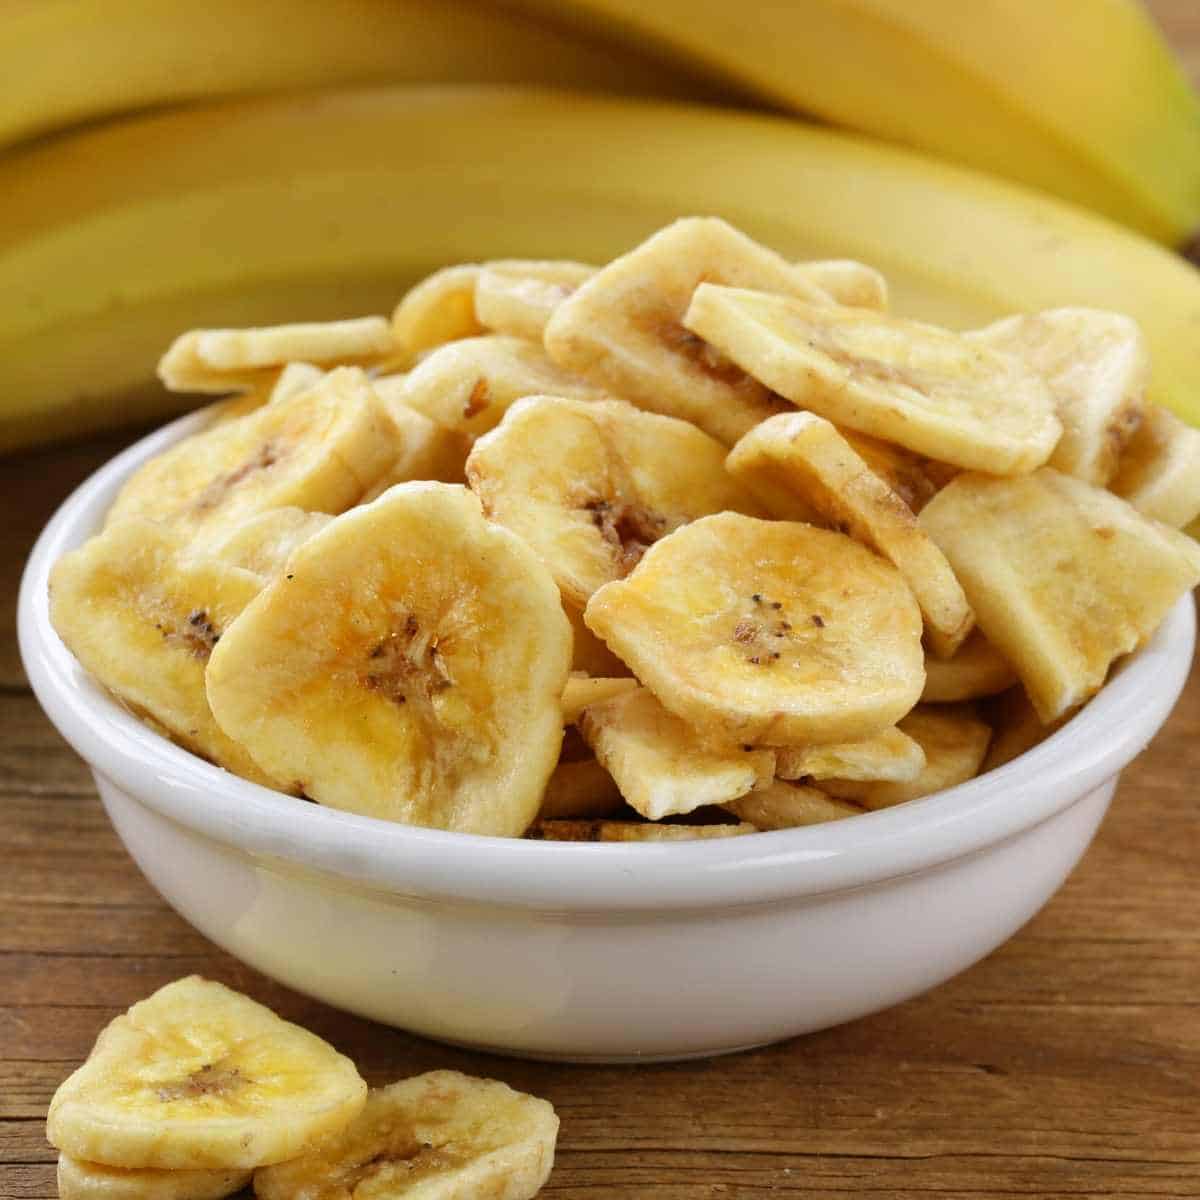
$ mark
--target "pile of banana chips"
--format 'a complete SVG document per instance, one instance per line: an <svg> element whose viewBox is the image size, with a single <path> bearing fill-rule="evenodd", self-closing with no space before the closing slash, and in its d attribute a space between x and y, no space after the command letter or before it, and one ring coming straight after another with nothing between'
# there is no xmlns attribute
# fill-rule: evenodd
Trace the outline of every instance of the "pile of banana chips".
<svg viewBox="0 0 1200 1200"><path fill-rule="evenodd" d="M451 831L560 840L633 841L732 836L844 818L944 790L1022 754L1069 717L1200 579L1200 548L1179 530L1200 514L1200 434L1145 399L1149 362L1138 326L1124 315L1075 307L1015 316L964 334L890 315L884 277L857 261L790 262L717 218L680 219L608 265L510 260L449 266L407 292L392 317L183 334L159 364L167 388L222 395L202 428L142 465L124 484L101 533L57 563L50 583L53 624L82 664L128 707L185 748L251 781L346 811Z"/></svg>

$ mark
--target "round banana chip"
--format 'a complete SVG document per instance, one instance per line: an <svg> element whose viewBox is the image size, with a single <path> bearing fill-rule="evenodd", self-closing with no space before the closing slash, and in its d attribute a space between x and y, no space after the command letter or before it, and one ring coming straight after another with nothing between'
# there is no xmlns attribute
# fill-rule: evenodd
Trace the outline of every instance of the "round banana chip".
<svg viewBox="0 0 1200 1200"><path fill-rule="evenodd" d="M332 520L329 514L308 512L293 506L267 510L228 528L220 527L211 538L201 538L192 543L193 548L201 548L204 553L268 579L280 573L292 551Z"/></svg>
<svg viewBox="0 0 1200 1200"><path fill-rule="evenodd" d="M585 612L586 622L624 659L664 705L686 721L724 741L779 745L859 740L895 724L917 701L924 683L920 611L897 569L844 535L796 523L763 521L729 512L696 520L652 546L630 578L606 585L594 595Z"/></svg>
<svg viewBox="0 0 1200 1200"><path fill-rule="evenodd" d="M364 1107L366 1087L352 1063L315 1035L274 1015L270 1010L220 984L192 976L165 986L115 1019L103 1030L88 1060L59 1087L48 1110L47 1135L52 1144L72 1158L130 1168L234 1171L282 1161L304 1152L315 1138L345 1126Z"/></svg>
<svg viewBox="0 0 1200 1200"><path fill-rule="evenodd" d="M507 531L484 520L477 498L461 486L409 482L333 521L291 555L286 574L269 585L220 642L208 663L208 697L218 723L273 775L294 781L307 796L331 807L418 825L500 836L519 836L536 814L543 789L556 763L562 735L561 697L569 669L571 634L553 581L526 546Z"/></svg>
<svg viewBox="0 0 1200 1200"><path fill-rule="evenodd" d="M1016 674L1004 658L986 638L980 630L976 629L949 660L927 655L926 664L926 682L922 697L922 702L955 702L971 700L995 694L1005 690L1016 682Z"/></svg>
<svg viewBox="0 0 1200 1200"><path fill-rule="evenodd" d="M499 262L486 265L477 279L474 301L477 319L488 329L524 338L541 344L546 325L559 305L596 273L597 268L577 262L552 260L543 262Z"/></svg>
<svg viewBox="0 0 1200 1200"><path fill-rule="evenodd" d="M757 830L777 830L824 823L860 814L862 810L849 803L832 798L818 788L777 781L768 787L723 805L725 809L743 821L751 823Z"/></svg>
<svg viewBox="0 0 1200 1200"><path fill-rule="evenodd" d="M586 402L547 396L526 397L512 406L499 426L477 442L467 462L467 477L489 517L518 535L533 548L557 580L566 601L582 608L598 587L629 574L649 545L695 518L729 509L756 512L755 504L724 469L725 447L686 422L645 412L619 401Z"/></svg>
<svg viewBox="0 0 1200 1200"><path fill-rule="evenodd" d="M240 1190L251 1180L251 1169L199 1170L175 1170L124 1168L84 1161L60 1153L57 1169L58 1200L220 1200Z"/></svg>
<svg viewBox="0 0 1200 1200"><path fill-rule="evenodd" d="M595 677L573 673L567 682L562 699L563 718L564 724L575 724L587 707L634 690L638 687L637 681L630 677Z"/></svg>
<svg viewBox="0 0 1200 1200"><path fill-rule="evenodd" d="M776 777L783 780L836 778L875 781L889 780L904 781L916 778L925 765L924 753L918 743L898 728L891 728L869 738L853 742L820 744L800 747L781 747L776 750Z"/></svg>
<svg viewBox="0 0 1200 1200"><path fill-rule="evenodd" d="M254 1184L258 1200L400 1200L409 1195L415 1200L529 1200L543 1187L552 1169L559 1122L550 1103L512 1089L500 1082L440 1069L371 1092L361 1113L348 1128L330 1137L296 1160L256 1172Z"/></svg>

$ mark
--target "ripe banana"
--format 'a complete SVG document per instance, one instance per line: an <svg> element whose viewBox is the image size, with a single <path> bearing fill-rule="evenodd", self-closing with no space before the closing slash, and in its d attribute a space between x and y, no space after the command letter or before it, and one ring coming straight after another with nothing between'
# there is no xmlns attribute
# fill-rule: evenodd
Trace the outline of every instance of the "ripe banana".
<svg viewBox="0 0 1200 1200"><path fill-rule="evenodd" d="M1149 396L1193 421L1200 419L1200 360L1194 352L1200 276L1172 255L1087 214L997 181L894 149L767 117L524 89L380 88L230 102L112 123L5 156L0 170L0 450L160 414L187 403L148 384L161 349L184 329L309 320L391 310L405 285L445 262L494 255L609 261L682 212L723 212L790 259L852 257L880 268L890 282L895 313L967 329L1015 312L1081 305L1126 312L1141 324L1155 368Z"/></svg>
<svg viewBox="0 0 1200 1200"><path fill-rule="evenodd" d="M1200 228L1200 102L1141 4L1134 0L821 0L757 5L752 14L721 0L572 0L521 0L524 6L575 18L580 25L670 53L782 105L1034 186L1107 215L1166 243L1181 244Z"/></svg>

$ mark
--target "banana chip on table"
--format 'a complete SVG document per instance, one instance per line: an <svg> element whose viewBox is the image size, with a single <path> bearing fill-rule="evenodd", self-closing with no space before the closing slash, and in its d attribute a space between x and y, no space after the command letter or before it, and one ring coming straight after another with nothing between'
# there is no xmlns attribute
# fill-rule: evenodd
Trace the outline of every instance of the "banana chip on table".
<svg viewBox="0 0 1200 1200"><path fill-rule="evenodd" d="M201 538L191 544L193 549L259 575L264 581L281 573L290 554L307 539L323 528L333 519L329 514L308 512L293 506L265 510L239 524L226 528L219 528L211 538Z"/></svg>
<svg viewBox="0 0 1200 1200"><path fill-rule="evenodd" d="M1112 491L1125 499L1146 516L1176 528L1188 527L1200 514L1200 430L1186 424L1169 411L1157 405L1149 405L1139 428L1125 448L1115 475L1110 484Z"/></svg>
<svg viewBox="0 0 1200 1200"><path fill-rule="evenodd" d="M940 657L950 657L966 638L974 623L974 615L946 558L919 525L912 510L863 459L830 422L807 411L771 417L744 436L728 455L727 469L742 481L761 474L793 493L827 523L881 554L901 572L923 612L929 644Z"/></svg>
<svg viewBox="0 0 1200 1200"><path fill-rule="evenodd" d="M816 260L796 262L795 266L798 271L840 305L886 311L889 307L887 282L884 276L876 269L854 260Z"/></svg>
<svg viewBox="0 0 1200 1200"><path fill-rule="evenodd" d="M563 724L575 724L587 707L637 689L637 681L631 677L596 677L572 674L565 686L562 699Z"/></svg>
<svg viewBox="0 0 1200 1200"><path fill-rule="evenodd" d="M322 1135L344 1128L362 1109L368 1092L353 1064L321 1039L223 985L192 976L167 985L116 1018L102 1031L88 1060L57 1089L47 1116L47 1136L53 1145L72 1159L136 1169L225 1171L250 1169L296 1157Z"/></svg>
<svg viewBox="0 0 1200 1200"><path fill-rule="evenodd" d="M531 1200L546 1182L553 1166L559 1121L549 1102L514 1090L499 1081L470 1077L454 1071L438 1070L371 1091L362 1110L350 1126L329 1136L295 1160L257 1171L254 1178L255 1195L261 1200L430 1200Z"/></svg>
<svg viewBox="0 0 1200 1200"><path fill-rule="evenodd" d="M1048 382L1064 432L1046 465L1099 486L1107 485L1116 469L1120 454L1140 424L1149 369L1148 351L1138 325L1126 315L1084 308L1062 308L1024 316L1010 317L965 335L968 339L1017 356Z"/></svg>
<svg viewBox="0 0 1200 1200"><path fill-rule="evenodd" d="M718 440L731 445L761 419L790 407L759 382L706 346L681 324L696 286L706 280L798 297L815 304L833 305L832 298L803 271L717 218L686 218L667 226L632 251L610 262L556 309L545 329L544 343L551 358L565 368L596 380L602 387L650 411L690 421Z"/></svg>
<svg viewBox="0 0 1200 1200"><path fill-rule="evenodd" d="M1030 472L1048 459L1063 432L1048 385L1022 361L947 330L862 309L843 308L705 282L697 287L682 324L781 396L836 423L952 465L1004 475Z"/></svg>
<svg viewBox="0 0 1200 1200"><path fill-rule="evenodd" d="M621 401L586 402L555 397L526 397L512 406L499 426L476 443L467 462L467 477L490 518L514 532L532 547L557 580L566 603L582 608L599 586L628 575L648 546L690 520L725 509L758 512L756 504L724 470L725 448L689 423L642 411Z"/></svg>
<svg viewBox="0 0 1200 1200"><path fill-rule="evenodd" d="M914 706L924 685L920 611L897 569L845 535L792 522L766 521L728 512L695 520L651 546L629 578L607 584L593 595L584 619L629 665L663 705L702 732L724 742L779 745L859 740L884 731Z"/></svg>
<svg viewBox="0 0 1200 1200"><path fill-rule="evenodd" d="M925 702L955 702L971 700L996 694L1012 686L1016 681L1016 675L1005 659L986 638L979 629L975 629L951 658L945 659L930 655L926 656L926 683L921 699Z"/></svg>
<svg viewBox="0 0 1200 1200"><path fill-rule="evenodd" d="M274 381L280 367L298 361L329 367L347 365L369 366L383 359L394 349L388 321L382 317L366 317L357 319L317 323L304 323L261 328L192 330L178 337L160 361L157 374L168 389L183 392L219 393L250 390Z"/></svg>
<svg viewBox="0 0 1200 1200"><path fill-rule="evenodd" d="M417 825L502 836L519 836L534 818L562 741L561 698L570 665L570 632L552 579L527 547L508 531L485 520L476 497L460 486L409 482L338 518L292 553L285 575L270 583L223 638L208 661L207 692L216 721L271 775L293 781L308 797L332 807Z"/></svg>
<svg viewBox="0 0 1200 1200"><path fill-rule="evenodd" d="M60 1153L57 1168L58 1200L220 1200L241 1190L252 1178L252 1169L170 1170L147 1168L122 1168L76 1159Z"/></svg>
<svg viewBox="0 0 1200 1200"><path fill-rule="evenodd" d="M970 473L958 476L927 505L918 520L944 551L976 612L982 632L1017 673L1042 721L1048 723L1097 692L1114 660L1138 647L1154 630L1178 598L1200 582L1200 547L1185 535L1142 516L1130 504L1104 490L1048 467L1030 476L1006 479Z"/></svg>
<svg viewBox="0 0 1200 1200"><path fill-rule="evenodd" d="M609 820L541 820L531 827L526 836L533 840L573 842L678 842L726 838L758 832L757 827L745 821L734 824L713 824L695 825Z"/></svg>
<svg viewBox="0 0 1200 1200"><path fill-rule="evenodd" d="M598 760L612 776L627 804L649 820L689 813L703 806L723 804L769 784L774 776L775 758L773 751L731 747L722 751L707 746L687 724L665 709L648 690L640 687L587 707L580 718L579 729Z"/></svg>
<svg viewBox="0 0 1200 1200"><path fill-rule="evenodd" d="M759 830L776 830L819 824L861 814L862 809L844 801L833 798L817 788L777 781L766 788L722 805L726 810Z"/></svg>
<svg viewBox="0 0 1200 1200"><path fill-rule="evenodd" d="M125 482L108 514L109 523L135 515L210 530L219 525L231 526L267 509L295 506L311 511L337 513L356 503L397 458L397 429L361 370L341 367L325 375L315 387L184 439L146 463Z"/></svg>
<svg viewBox="0 0 1200 1200"><path fill-rule="evenodd" d="M543 262L498 262L485 265L477 279L474 300L476 316L481 324L491 330L524 338L541 344L545 327L556 308L597 272L594 266L575 262L550 260Z"/></svg>
<svg viewBox="0 0 1200 1200"><path fill-rule="evenodd" d="M838 778L873 781L908 781L916 778L925 766L925 756L920 744L896 726L875 736L857 741L797 747L776 747L776 777L783 780Z"/></svg>

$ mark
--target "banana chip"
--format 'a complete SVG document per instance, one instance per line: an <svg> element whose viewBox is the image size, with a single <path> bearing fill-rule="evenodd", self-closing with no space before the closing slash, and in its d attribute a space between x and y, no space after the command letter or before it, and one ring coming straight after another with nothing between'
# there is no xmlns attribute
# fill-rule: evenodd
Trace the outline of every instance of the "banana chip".
<svg viewBox="0 0 1200 1200"><path fill-rule="evenodd" d="M687 423L642 411L620 401L587 402L538 395L514 403L499 426L476 443L467 461L467 477L489 517L526 540L554 575L566 602L582 609L596 588L629 574L649 545L696 517L729 509L757 511L752 501L724 469L725 447Z"/></svg>
<svg viewBox="0 0 1200 1200"><path fill-rule="evenodd" d="M309 513L294 506L268 510L231 527L218 529L213 537L192 544L192 549L256 574L265 581L281 573L290 554L306 540L328 524L332 517L323 513Z"/></svg>
<svg viewBox="0 0 1200 1200"><path fill-rule="evenodd" d="M388 322L381 316L331 322L295 324L263 328L192 330L178 337L158 364L158 375L168 389L181 392L220 393L249 390L273 383L280 367L298 360L328 367L347 364L370 365L381 360L394 349Z"/></svg>
<svg viewBox="0 0 1200 1200"><path fill-rule="evenodd" d="M373 380L373 385L396 429L397 456L391 466L363 496L361 503L368 503L397 483L427 480L460 484L465 482L465 462L471 446L471 439L461 432L443 427L409 405L405 377L387 376Z"/></svg>
<svg viewBox="0 0 1200 1200"><path fill-rule="evenodd" d="M726 742L781 745L858 740L884 731L914 705L924 685L920 611L896 569L845 535L791 522L763 521L730 512L695 520L652 546L629 578L608 584L593 595L584 619L629 665L663 705L702 731Z"/></svg>
<svg viewBox="0 0 1200 1200"><path fill-rule="evenodd" d="M680 324L696 287L705 280L787 294L818 304L831 305L831 297L802 271L717 218L687 218L665 228L632 251L608 264L557 308L546 327L544 341L550 357L565 368L596 380L602 387L650 411L690 421L729 446L757 422L789 407L759 382L714 352Z"/></svg>
<svg viewBox="0 0 1200 1200"><path fill-rule="evenodd" d="M614 778L627 804L649 820L689 813L705 805L718 805L769 784L774 776L775 756L772 751L735 748L724 751L711 750L685 723L662 707L650 692L640 687L590 706L583 713L578 726L597 759Z"/></svg>
<svg viewBox="0 0 1200 1200"><path fill-rule="evenodd" d="M884 276L877 270L855 260L821 260L800 262L794 265L800 273L828 295L839 305L884 311L888 309L888 288Z"/></svg>
<svg viewBox="0 0 1200 1200"><path fill-rule="evenodd" d="M539 820L608 818L624 809L624 801L614 779L595 758L591 756L571 761L560 760L546 786L538 816Z"/></svg>
<svg viewBox="0 0 1200 1200"><path fill-rule="evenodd" d="M252 1179L251 1169L198 1170L175 1170L123 1168L83 1161L60 1153L57 1169L57 1187L59 1200L219 1200L241 1190Z"/></svg>
<svg viewBox="0 0 1200 1200"><path fill-rule="evenodd" d="M391 333L399 353L397 362L406 368L423 352L445 343L486 332L475 315L474 299L476 283L481 269L480 264L460 264L438 270L415 285L404 295L394 312L391 321Z"/></svg>
<svg viewBox="0 0 1200 1200"><path fill-rule="evenodd" d="M974 624L974 615L944 555L920 527L911 509L865 462L829 421L805 411L771 417L741 439L727 457L727 469L742 481L763 473L798 496L802 504L818 513L827 524L846 533L892 562L907 582L923 613L930 645L940 657L950 657L962 643Z"/></svg>
<svg viewBox="0 0 1200 1200"><path fill-rule="evenodd" d="M571 668L573 673L582 673L589 676L609 678L630 677L630 670L584 623L582 611L576 606L564 602L563 609L572 629L573 643Z"/></svg>
<svg viewBox="0 0 1200 1200"><path fill-rule="evenodd" d="M957 702L971 700L996 694L1012 686L1016 681L1016 676L1009 664L979 630L975 629L955 654L949 660L927 655L925 666L926 680L922 702Z"/></svg>
<svg viewBox="0 0 1200 1200"><path fill-rule="evenodd" d="M1036 746L1064 725L1074 713L1069 712L1047 724L1043 724L1022 687L1011 688L992 701L989 714L994 732L980 773L990 771L1011 761Z"/></svg>
<svg viewBox="0 0 1200 1200"><path fill-rule="evenodd" d="M474 300L476 316L482 325L491 330L524 338L541 344L546 325L556 308L597 272L594 266L568 261L494 263L485 266L477 278Z"/></svg>
<svg viewBox="0 0 1200 1200"><path fill-rule="evenodd" d="M677 842L732 837L758 832L756 827L750 823L693 825L607 820L541 820L532 827L525 836L534 840L578 842Z"/></svg>
<svg viewBox="0 0 1200 1200"><path fill-rule="evenodd" d="M315 1138L343 1127L362 1110L367 1090L353 1064L316 1036L220 984L192 976L165 986L115 1019L102 1032L89 1059L60 1086L50 1104L46 1133L52 1144L72 1158L130 1168L234 1171L282 1161L303 1152Z"/></svg>
<svg viewBox="0 0 1200 1200"><path fill-rule="evenodd" d="M1047 384L1019 360L942 329L865 310L826 306L778 295L701 283L682 324L781 396L834 422L952 465L1006 475L1030 472L1048 459L1063 432Z"/></svg>
<svg viewBox="0 0 1200 1200"><path fill-rule="evenodd" d="M559 1121L549 1102L516 1091L495 1080L475 1078L441 1069L371 1091L361 1113L348 1128L331 1136L296 1160L258 1171L254 1179L255 1194L261 1200L467 1200L530 1200L544 1185L552 1169Z"/></svg>
<svg viewBox="0 0 1200 1200"><path fill-rule="evenodd" d="M1135 321L1118 314L1082 308L1065 308L1005 319L965 336L993 348L1017 356L1047 381L1055 400L1063 434L1046 465L1096 485L1105 486L1115 472L1120 453L1141 422L1149 365L1145 341Z"/></svg>
<svg viewBox="0 0 1200 1200"><path fill-rule="evenodd" d="M1114 478L1111 482L1111 489L1148 517L1176 528L1188 527L1200 514L1200 430L1186 424L1169 411L1157 405L1149 405L1139 428L1125 448Z"/></svg>
<svg viewBox="0 0 1200 1200"><path fill-rule="evenodd" d="M560 702L569 667L571 636L552 580L527 547L507 531L484 520L477 499L464 488L434 483L400 484L374 502L341 516L292 553L286 574L269 585L222 639L208 662L208 699L220 727L241 741L265 771L294 782L307 796L330 807L425 826L504 836L519 836L534 817L557 758L563 732Z"/></svg>
<svg viewBox="0 0 1200 1200"><path fill-rule="evenodd" d="M895 727L869 738L853 742L797 747L781 747L776 749L776 776L782 780L841 778L855 780L880 781L910 781L917 777L925 765L925 757L920 745L900 729ZM747 815L746 820L761 824Z"/></svg>
<svg viewBox="0 0 1200 1200"><path fill-rule="evenodd" d="M835 799L815 788L777 781L768 787L726 804L722 807L740 819L760 830L777 830L824 823L860 814L863 810L847 802Z"/></svg>
<svg viewBox="0 0 1200 1200"><path fill-rule="evenodd" d="M568 680L563 693L562 706L564 724L575 724L587 707L637 689L637 681L630 677L591 677L584 675L573 675Z"/></svg>
<svg viewBox="0 0 1200 1200"><path fill-rule="evenodd" d="M1089 698L1103 683L1111 663L1146 640L1179 597L1200 582L1200 546L1179 532L1145 518L1125 501L1076 478L1045 468L1028 477L1008 479L965 473L948 485L926 507L918 520L947 556L977 614L981 630L1019 676L1042 720L1047 723Z"/></svg>
<svg viewBox="0 0 1200 1200"><path fill-rule="evenodd" d="M268 396L268 403L281 402L303 393L318 384L326 372L321 368L309 362L289 362L278 374Z"/></svg>

